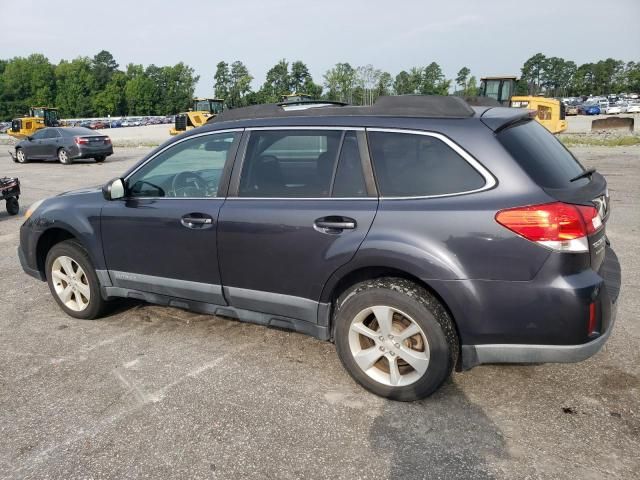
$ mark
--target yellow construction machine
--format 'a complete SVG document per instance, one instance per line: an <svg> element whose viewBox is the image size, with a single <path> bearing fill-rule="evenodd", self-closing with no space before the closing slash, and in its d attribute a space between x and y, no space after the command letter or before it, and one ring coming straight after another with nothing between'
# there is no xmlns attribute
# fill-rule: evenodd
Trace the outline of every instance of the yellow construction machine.
<svg viewBox="0 0 640 480"><path fill-rule="evenodd" d="M214 117L222 112L224 108L224 100L212 98L193 98L193 107L187 112L180 113L175 116L175 120L174 127L170 129L170 135L176 135L191 129L199 127L205 124L210 118Z"/></svg>
<svg viewBox="0 0 640 480"><path fill-rule="evenodd" d="M536 111L536 120L544 126L552 133L556 134L566 130L567 126L564 106L561 101L551 98L539 96L516 96L514 95L518 79L514 76L506 76L504 77L486 77L481 79L479 96L484 97L492 98L504 106L508 106L516 108L525 108Z"/></svg>
<svg viewBox="0 0 640 480"><path fill-rule="evenodd" d="M49 127L58 126L59 122L58 109L47 107L30 107L28 115L18 118L12 120L10 129L7 131L8 135L18 138L24 138L32 135L38 130L42 128Z"/></svg>

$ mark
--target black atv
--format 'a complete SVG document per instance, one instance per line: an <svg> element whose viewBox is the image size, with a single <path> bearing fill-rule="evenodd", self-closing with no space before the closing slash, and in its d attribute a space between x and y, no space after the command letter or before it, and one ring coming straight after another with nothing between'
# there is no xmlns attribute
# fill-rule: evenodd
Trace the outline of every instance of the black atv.
<svg viewBox="0 0 640 480"><path fill-rule="evenodd" d="M0 180L0 200L6 200L6 209L9 215L16 215L19 211L19 207L20 183L18 178L2 177Z"/></svg>

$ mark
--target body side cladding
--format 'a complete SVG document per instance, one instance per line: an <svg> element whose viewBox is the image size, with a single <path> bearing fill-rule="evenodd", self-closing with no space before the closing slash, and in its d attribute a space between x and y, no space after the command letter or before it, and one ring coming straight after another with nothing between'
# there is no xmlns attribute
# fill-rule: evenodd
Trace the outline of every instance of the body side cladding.
<svg viewBox="0 0 640 480"><path fill-rule="evenodd" d="M170 306L205 314L234 318L246 322L281 329L290 330L312 336L320 340L326 341L330 339L329 327L302 320L279 315L257 312L239 308L189 300L120 287L106 287L102 286L103 297L108 299L118 297L142 300L153 304Z"/></svg>

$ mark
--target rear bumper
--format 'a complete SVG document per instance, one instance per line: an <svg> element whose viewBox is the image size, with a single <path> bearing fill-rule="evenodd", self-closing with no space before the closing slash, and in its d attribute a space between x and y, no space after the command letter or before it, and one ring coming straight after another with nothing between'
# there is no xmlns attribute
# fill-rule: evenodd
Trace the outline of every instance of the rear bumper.
<svg viewBox="0 0 640 480"><path fill-rule="evenodd" d="M462 359L461 369L466 370L480 364L501 363L570 363L583 361L600 351L612 332L617 312L617 300L619 295L621 282L621 268L617 257L614 251L607 247L607 254L599 273L603 280L601 284L604 288L600 288L596 298L599 314L599 323L602 328L601 333L595 338L585 343L575 345L509 344L494 344L462 345Z"/></svg>
<svg viewBox="0 0 640 480"><path fill-rule="evenodd" d="M72 159L77 159L92 158L98 156L109 156L113 154L113 145L105 146L94 147L88 146L79 146L75 145L69 148L69 154Z"/></svg>

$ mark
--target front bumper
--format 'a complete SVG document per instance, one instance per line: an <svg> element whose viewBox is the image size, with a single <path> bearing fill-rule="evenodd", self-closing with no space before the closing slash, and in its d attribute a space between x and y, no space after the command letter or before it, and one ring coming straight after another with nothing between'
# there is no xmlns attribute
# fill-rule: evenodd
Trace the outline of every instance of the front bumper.
<svg viewBox="0 0 640 480"><path fill-rule="evenodd" d="M572 363L582 361L592 356L602 349L612 332L617 312L617 302L621 286L621 268L617 257L614 251L607 246L607 253L599 274L602 278L604 287L598 294L600 320L603 330L598 337L585 343L576 345L505 344L462 345L462 359L461 369L466 370L480 364L503 363Z"/></svg>
<svg viewBox="0 0 640 480"><path fill-rule="evenodd" d="M18 247L17 252L18 250L18 255L21 266L24 272L33 277L37 279L42 281L46 281L45 275L39 270L29 265L27 261L26 257L21 247Z"/></svg>

